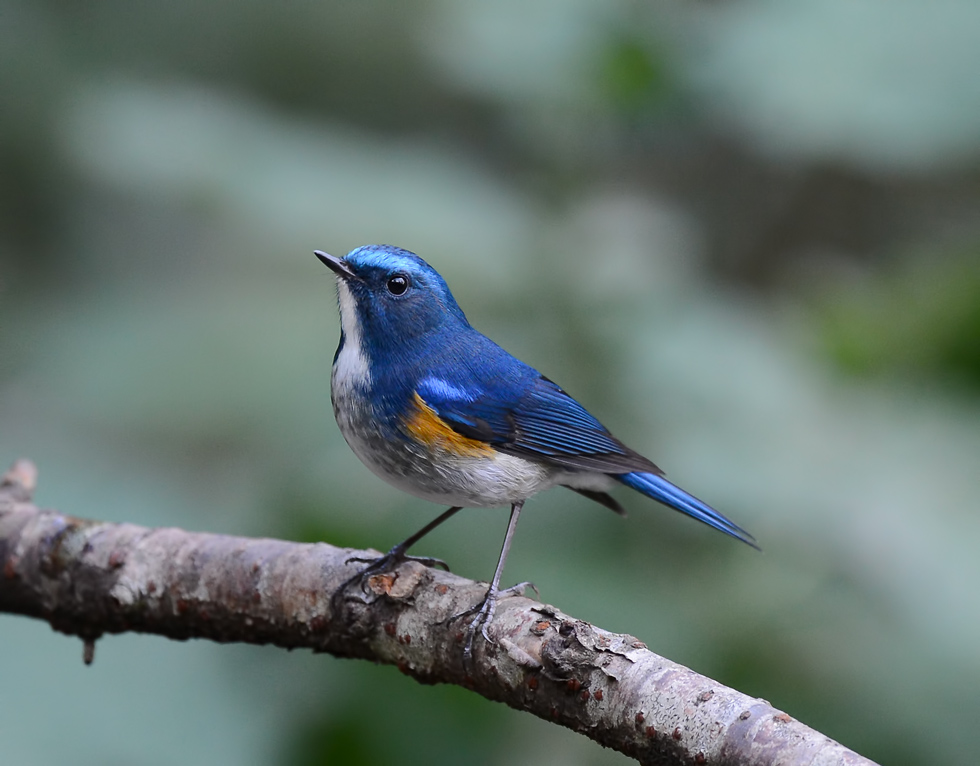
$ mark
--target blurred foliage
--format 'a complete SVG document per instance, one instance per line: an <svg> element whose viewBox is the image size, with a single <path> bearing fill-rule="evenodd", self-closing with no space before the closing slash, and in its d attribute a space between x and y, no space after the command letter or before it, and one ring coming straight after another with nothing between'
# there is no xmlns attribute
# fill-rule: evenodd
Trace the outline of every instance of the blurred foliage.
<svg viewBox="0 0 980 766"><path fill-rule="evenodd" d="M443 273L473 324L574 393L622 438L754 533L767 553L762 556L624 492L626 521L557 489L530 502L504 577L537 582L545 599L607 628L638 635L658 652L774 704L880 762L911 764L975 761L980 671L980 514L980 313L980 6L970 0L645 4L629 0L380 3L220 1L208 4L0 0L0 463L31 456L42 470L38 501L81 516L388 549L440 511L386 487L358 463L338 434L329 405L329 366L339 333L332 279L310 254L382 241L415 249ZM624 763L581 737L454 689L421 687L391 670L307 654L123 636L100 641L95 667L82 668L77 645L30 621L0 616L0 686L20 692L0 696L4 763L378 763L423 758L433 763ZM464 576L486 578L493 568L507 512L467 511L427 538L419 553L442 557Z"/></svg>
<svg viewBox="0 0 980 766"><path fill-rule="evenodd" d="M343 690L344 704L298 725L296 735L284 760L297 766L324 766L328 764L370 764L399 762L411 758L405 754L422 753L427 761L449 764L459 757L457 740L451 732L468 731L472 738L467 744L467 755L473 764L489 764L501 761L498 731L506 729L510 720L519 714L475 696L462 688L442 686L429 688L437 716L418 704L416 682L391 673L389 668L370 667L360 674L359 683Z"/></svg>
<svg viewBox="0 0 980 766"><path fill-rule="evenodd" d="M665 71L666 63L663 54L651 50L644 40L630 37L624 37L613 41L605 46L604 60L600 70L602 74L601 89L610 99L614 107L628 115L636 115L660 103L669 92L671 84Z"/></svg>
<svg viewBox="0 0 980 766"><path fill-rule="evenodd" d="M980 391L980 245L962 253L926 253L878 278L839 288L826 309L826 338L831 353L843 368L855 373L931 379Z"/></svg>

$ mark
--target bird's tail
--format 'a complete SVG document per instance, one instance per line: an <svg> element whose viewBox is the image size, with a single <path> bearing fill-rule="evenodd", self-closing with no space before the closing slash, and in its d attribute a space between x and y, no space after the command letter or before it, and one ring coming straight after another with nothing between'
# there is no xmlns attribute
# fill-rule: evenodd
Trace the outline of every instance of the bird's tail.
<svg viewBox="0 0 980 766"><path fill-rule="evenodd" d="M633 472L614 476L620 482L654 499L667 506L690 516L761 551L752 535L704 503L659 475L642 472Z"/></svg>

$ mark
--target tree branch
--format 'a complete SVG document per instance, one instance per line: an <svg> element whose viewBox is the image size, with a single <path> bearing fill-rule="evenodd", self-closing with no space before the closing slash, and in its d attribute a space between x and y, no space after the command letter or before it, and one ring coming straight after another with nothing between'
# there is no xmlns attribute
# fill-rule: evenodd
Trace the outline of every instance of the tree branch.
<svg viewBox="0 0 980 766"><path fill-rule="evenodd" d="M478 639L469 675L461 664L465 623L449 619L481 600L486 585L407 561L393 573L371 577L365 594L353 586L334 614L330 596L359 568L346 562L353 555L372 554L320 544L302 544L89 521L38 508L31 501L37 471L31 463L20 460L0 481L0 611L47 620L55 630L84 639L86 662L91 662L95 642L103 633L144 632L180 639L194 638L296 647L391 664L423 683L454 683L576 731L647 764L853 765L873 763L757 699L747 696L652 653L633 636L614 634L570 617L551 606L521 596L501 600L492 624L493 646Z"/></svg>

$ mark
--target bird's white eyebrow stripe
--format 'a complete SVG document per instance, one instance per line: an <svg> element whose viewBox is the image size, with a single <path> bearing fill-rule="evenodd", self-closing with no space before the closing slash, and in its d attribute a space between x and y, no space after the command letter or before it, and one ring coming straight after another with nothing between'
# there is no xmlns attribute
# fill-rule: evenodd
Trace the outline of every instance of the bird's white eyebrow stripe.
<svg viewBox="0 0 980 766"><path fill-rule="evenodd" d="M462 400L470 402L475 401L476 397L475 392L463 388L450 383L442 379L429 376L420 381L418 388L420 394L424 394L426 390L437 396L447 399L456 400Z"/></svg>

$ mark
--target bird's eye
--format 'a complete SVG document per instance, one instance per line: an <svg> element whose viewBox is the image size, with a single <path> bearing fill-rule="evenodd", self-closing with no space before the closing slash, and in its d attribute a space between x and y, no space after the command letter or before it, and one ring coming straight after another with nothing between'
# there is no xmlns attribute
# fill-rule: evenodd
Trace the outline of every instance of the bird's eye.
<svg viewBox="0 0 980 766"><path fill-rule="evenodd" d="M397 296L405 293L409 285L409 280L405 275L397 274L389 278L386 284L387 290L392 294Z"/></svg>

